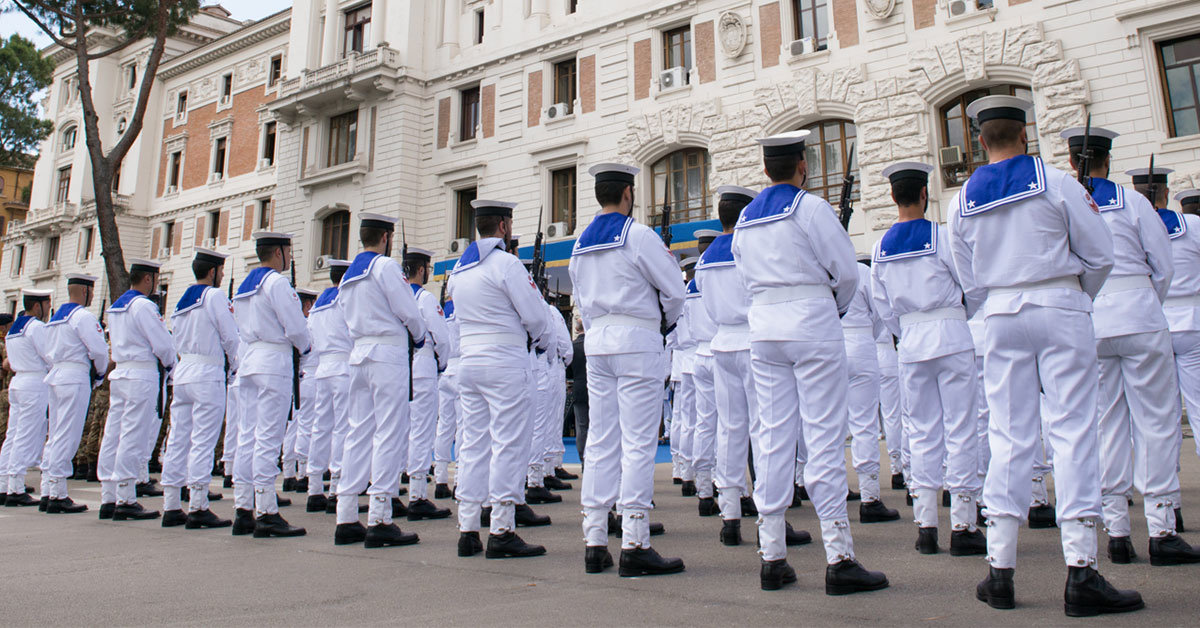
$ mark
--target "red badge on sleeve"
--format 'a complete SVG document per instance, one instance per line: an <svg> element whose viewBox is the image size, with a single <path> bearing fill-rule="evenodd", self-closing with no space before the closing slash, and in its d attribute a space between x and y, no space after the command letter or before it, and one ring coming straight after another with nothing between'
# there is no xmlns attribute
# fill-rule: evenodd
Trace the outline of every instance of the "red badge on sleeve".
<svg viewBox="0 0 1200 628"><path fill-rule="evenodd" d="M1094 213L1099 214L1100 212L1099 208L1090 194L1085 189L1083 192L1083 196L1086 202L1090 208Z"/></svg>

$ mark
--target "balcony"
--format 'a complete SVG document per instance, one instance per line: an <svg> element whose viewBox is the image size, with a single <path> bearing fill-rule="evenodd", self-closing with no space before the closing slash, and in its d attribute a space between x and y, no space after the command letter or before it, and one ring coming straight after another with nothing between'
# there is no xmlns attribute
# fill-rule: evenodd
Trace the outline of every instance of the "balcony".
<svg viewBox="0 0 1200 628"><path fill-rule="evenodd" d="M360 154L350 161L334 166L318 169L310 169L303 174L298 182L301 189L306 195L311 194L313 188L329 185L348 179L355 184L361 183L362 179L369 170L364 155Z"/></svg>
<svg viewBox="0 0 1200 628"><path fill-rule="evenodd" d="M67 230L79 215L79 207L76 203L57 203L47 208L32 210L28 213L28 217L23 226L23 230L29 233L37 234L60 233Z"/></svg>
<svg viewBox="0 0 1200 628"><path fill-rule="evenodd" d="M314 69L304 70L301 76L281 81L279 88L279 98L271 107L286 122L298 114L305 115L307 110L315 109L347 100L361 101L393 92L399 79L407 74L406 68L401 64L399 51L384 46L360 53L353 53L335 63Z"/></svg>

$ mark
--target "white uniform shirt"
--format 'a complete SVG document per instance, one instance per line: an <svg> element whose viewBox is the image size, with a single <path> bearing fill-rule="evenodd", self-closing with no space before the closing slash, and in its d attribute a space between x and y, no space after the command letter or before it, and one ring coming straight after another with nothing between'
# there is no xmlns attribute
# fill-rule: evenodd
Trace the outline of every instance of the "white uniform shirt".
<svg viewBox="0 0 1200 628"><path fill-rule="evenodd" d="M585 351L587 355L602 355L656 351L664 346L660 328L663 320L668 328L680 318L684 301L684 290L678 265L659 237L652 229L618 213L603 213L597 215L577 240L569 265L575 298L585 327Z"/></svg>
<svg viewBox="0 0 1200 628"><path fill-rule="evenodd" d="M734 235L732 252L753 299L761 292L765 297L776 289L787 289L799 286L824 286L831 290L834 302L821 298L800 298L752 305L748 314L752 341L824 341L843 340L843 335L838 313L847 310L854 295L859 278L853 245L831 206L825 200L787 184L777 184L765 189L744 209Z"/></svg>
<svg viewBox="0 0 1200 628"><path fill-rule="evenodd" d="M858 286L849 307L841 319L843 329L864 329L869 330L868 338L872 344L880 334L883 325L876 313L872 299L872 287L870 277L870 269L867 265L860 262L858 266L859 279Z"/></svg>
<svg viewBox="0 0 1200 628"><path fill-rule="evenodd" d="M447 365L449 350L448 330L445 320L444 313L435 296L423 288L414 285L415 297L419 309L427 328L424 345L415 353L414 360L436 360L438 370L444 370Z"/></svg>
<svg viewBox="0 0 1200 628"><path fill-rule="evenodd" d="M697 341L690 331L690 318L686 315L689 308L700 305L699 303L694 303L685 299L680 316L677 320L674 332L674 356L678 356L680 374L692 374L694 370L694 363Z"/></svg>
<svg viewBox="0 0 1200 628"><path fill-rule="evenodd" d="M182 384L202 382L222 382L226 380L225 365L227 359L230 372L236 372L240 341L236 325L228 299L222 291L214 287L197 284L188 288L171 316L172 334L176 351L180 357L179 365L172 373L173 384Z"/></svg>
<svg viewBox="0 0 1200 628"><path fill-rule="evenodd" d="M448 348L447 351L447 364L444 374L450 376L456 375L461 356L460 339L460 326L457 318L455 314L454 303L452 300L448 300L443 308L447 329Z"/></svg>
<svg viewBox="0 0 1200 628"><path fill-rule="evenodd" d="M53 368L45 380L49 384L68 384L87 383L91 381L89 371L93 369L102 377L108 368L109 360L109 348L102 329L96 316L86 309L73 303L68 303L59 307L47 325L48 347L46 355ZM92 382L98 385L102 379Z"/></svg>
<svg viewBox="0 0 1200 628"><path fill-rule="evenodd" d="M1113 245L1107 226L1087 192L1074 178L1036 158L1021 156L980 168L949 204L949 236L955 267L966 296L968 317L982 307L985 315L1017 313L1025 304L1091 312L1092 303L1113 265ZM1024 175L1029 182L1019 190L981 189L978 198L967 198L974 195L971 181L978 178L985 184L993 169ZM1077 277L1082 291L1064 287L1032 289L1028 284ZM993 294L989 296L989 290L1015 288Z"/></svg>
<svg viewBox="0 0 1200 628"><path fill-rule="evenodd" d="M176 352L173 340L164 323L158 308L154 303L139 292L131 290L114 302L107 311L112 357L117 367L110 376L110 381L134 377L145 378L145 372L154 369L158 363L169 370L176 364ZM154 364L150 369L140 368L125 368L130 363Z"/></svg>
<svg viewBox="0 0 1200 628"><path fill-rule="evenodd" d="M1173 263L1175 270L1164 306L1164 312L1171 332L1200 330L1200 216L1163 210L1157 210L1161 218L1170 221L1168 231Z"/></svg>
<svg viewBox="0 0 1200 628"><path fill-rule="evenodd" d="M952 258L947 234L935 223L923 219L896 223L875 246L871 271L872 301L880 319L899 340L898 355L900 362L908 363L923 361L974 349L974 342L967 324L963 302L963 293ZM951 317L956 310L961 319L941 317L930 320L908 322L902 317L915 313L933 313L936 309Z"/></svg>
<svg viewBox="0 0 1200 628"><path fill-rule="evenodd" d="M348 374L348 359L353 346L349 333L341 301L338 297L338 287L331 287L323 291L310 311L308 319L308 326L312 339L312 353L317 355L318 362L315 377L324 378Z"/></svg>
<svg viewBox="0 0 1200 628"><path fill-rule="evenodd" d="M560 365L564 366L573 360L573 351L572 340L564 318L559 310L547 302L546 307L550 325L554 334L553 346L551 351L547 351L546 356L552 367L556 361Z"/></svg>
<svg viewBox="0 0 1200 628"><path fill-rule="evenodd" d="M427 328L410 286L399 263L393 258L370 252L362 252L355 258L341 281L339 294L350 337L354 344L350 358L350 364L360 364L367 360L396 364L408 364L409 338L418 343L426 336Z"/></svg>
<svg viewBox="0 0 1200 628"><path fill-rule="evenodd" d="M700 291L697 283L694 279L686 286L687 302L685 309L689 332L696 346L695 351L696 355L706 357L712 357L711 342L717 331L717 326L710 316L707 307L704 302L708 299Z"/></svg>
<svg viewBox="0 0 1200 628"><path fill-rule="evenodd" d="M48 358L49 342L49 331L45 323L35 317L22 315L16 319L5 338L5 346L8 360L11 367L18 375L28 374L37 376L39 382L47 375L53 363Z"/></svg>
<svg viewBox="0 0 1200 628"><path fill-rule="evenodd" d="M234 313L245 349L238 369L240 375L269 374L291 377L292 371L291 349L295 348L302 354L311 350L311 339L297 294L284 276L270 268L262 267L252 270L234 296Z"/></svg>
<svg viewBox="0 0 1200 628"><path fill-rule="evenodd" d="M750 347L750 333L747 315L751 304L750 293L732 255L733 234L722 234L712 242L697 264L695 280L703 296L703 303L709 316L718 328L711 342L711 350L725 352L747 351Z"/></svg>

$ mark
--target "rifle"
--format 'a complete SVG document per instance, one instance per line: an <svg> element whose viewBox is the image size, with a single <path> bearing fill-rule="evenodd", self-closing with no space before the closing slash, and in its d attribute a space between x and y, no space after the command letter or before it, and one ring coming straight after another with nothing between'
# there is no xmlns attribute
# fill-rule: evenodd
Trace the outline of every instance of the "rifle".
<svg viewBox="0 0 1200 628"><path fill-rule="evenodd" d="M855 179L852 168L856 146L852 144L846 168L846 173L844 177L839 202L839 219L844 229L848 231L853 211L851 199Z"/></svg>
<svg viewBox="0 0 1200 628"><path fill-rule="evenodd" d="M300 353L297 347L293 347L292 354L292 377L293 409L298 412L300 408ZM296 286L296 275L294 257L290 264L290 273L291 284L294 290Z"/></svg>
<svg viewBox="0 0 1200 628"><path fill-rule="evenodd" d="M100 374L93 363L89 359L90 371L90 380L93 389L98 385L97 382L103 381L103 374ZM102 330L104 329L104 316L108 300L104 299L101 306L100 311L99 324Z"/></svg>
<svg viewBox="0 0 1200 628"><path fill-rule="evenodd" d="M228 293L228 298L231 304L234 293L234 278L232 273L229 280ZM230 366L229 357L226 355L224 359L225 363L224 370L226 378L226 384L230 383L229 382Z"/></svg>
<svg viewBox="0 0 1200 628"><path fill-rule="evenodd" d="M544 235L542 229L542 208L539 211L539 222L532 253L531 274L536 286L540 292L545 293L547 289L547 283L545 275L545 257L543 243L543 239Z"/></svg>
<svg viewBox="0 0 1200 628"><path fill-rule="evenodd" d="M671 226L671 206L669 194L670 190L669 185L664 187L664 201L661 224L662 229L661 234L662 242L670 254L670 249L672 237L670 226ZM665 312L660 299L658 303L660 311L660 333L663 337L665 346L667 336L674 329L675 325L668 324ZM671 254L673 260L675 255Z"/></svg>
<svg viewBox="0 0 1200 628"><path fill-rule="evenodd" d="M1078 181L1087 191L1090 196L1095 189L1091 183L1090 171L1091 151L1089 146L1090 142L1090 134L1091 114L1089 113L1086 120L1085 131L1083 138L1083 142L1077 165L1078 167L1077 175Z"/></svg>
<svg viewBox="0 0 1200 628"><path fill-rule="evenodd" d="M413 369L415 345L411 332L406 332L408 343L408 398L411 403L414 399L413 384ZM408 256L408 251L405 226L402 220L402 260L407 260Z"/></svg>
<svg viewBox="0 0 1200 628"><path fill-rule="evenodd" d="M1152 153L1150 157L1150 161L1148 177L1148 182L1144 194L1149 200L1153 208L1157 209L1157 184L1154 179L1154 154Z"/></svg>
<svg viewBox="0 0 1200 628"><path fill-rule="evenodd" d="M445 307L447 291L448 283L448 271L442 282L440 293L439 301L439 305L444 308Z"/></svg>

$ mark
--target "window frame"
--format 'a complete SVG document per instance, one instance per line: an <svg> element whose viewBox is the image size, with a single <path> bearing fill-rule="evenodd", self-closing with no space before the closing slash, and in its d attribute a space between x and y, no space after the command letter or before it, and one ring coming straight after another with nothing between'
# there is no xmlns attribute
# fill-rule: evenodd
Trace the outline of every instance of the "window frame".
<svg viewBox="0 0 1200 628"><path fill-rule="evenodd" d="M329 117L327 149L325 155L327 167L335 167L354 161L358 155L357 147L359 126L359 109L355 109Z"/></svg>
<svg viewBox="0 0 1200 628"><path fill-rule="evenodd" d="M12 276L16 277L23 274L26 258L26 244L19 244L15 246L14 257Z"/></svg>
<svg viewBox="0 0 1200 628"><path fill-rule="evenodd" d="M72 166L69 165L57 170L58 175L57 180L55 199L57 204L64 204L69 202L70 194L70 182L72 174Z"/></svg>
<svg viewBox="0 0 1200 628"><path fill-rule="evenodd" d="M44 263L44 270L50 270L57 267L61 246L61 235L51 235L46 240L46 247Z"/></svg>
<svg viewBox="0 0 1200 628"><path fill-rule="evenodd" d="M223 74L221 80L221 91L218 103L226 107L231 106L233 97L234 85L234 73L231 71Z"/></svg>
<svg viewBox="0 0 1200 628"><path fill-rule="evenodd" d="M78 125L74 124L70 124L64 129L60 135L61 138L60 151L66 151L73 150L77 142L78 134Z"/></svg>
<svg viewBox="0 0 1200 628"><path fill-rule="evenodd" d="M474 209L470 206L471 201L478 199L478 186L471 186L454 190L454 203L455 219L453 224L454 234L454 239L465 239L472 242L475 238Z"/></svg>
<svg viewBox="0 0 1200 628"><path fill-rule="evenodd" d="M459 126L458 141L463 142L477 139L479 134L482 119L481 88L479 84L459 90ZM468 113L470 113L470 121L474 123L468 127ZM468 106L473 109L468 112Z"/></svg>
<svg viewBox="0 0 1200 628"><path fill-rule="evenodd" d="M324 216L321 220L320 256L329 256L335 259L348 259L350 242L350 227L351 219L349 210L341 209Z"/></svg>
<svg viewBox="0 0 1200 628"><path fill-rule="evenodd" d="M791 4L793 35L795 40L801 40L805 38L804 34L805 14L810 15L809 19L813 22L814 51L828 50L830 35L830 0L791 0ZM824 33L821 32L822 22L818 12L822 12L824 16Z"/></svg>
<svg viewBox="0 0 1200 628"><path fill-rule="evenodd" d="M229 143L229 137L223 135L213 139L210 172L210 180L213 175L220 175L218 180L222 181L226 179L228 175Z"/></svg>
<svg viewBox="0 0 1200 628"><path fill-rule="evenodd" d="M92 257L92 251L94 247L95 226L88 226L84 228L83 246L80 252L80 261L84 262L89 261Z"/></svg>
<svg viewBox="0 0 1200 628"><path fill-rule="evenodd" d="M857 149L852 160L849 164L851 146L857 147L858 138L856 125L853 120L838 118L829 118L811 123L800 128L812 132L806 144L806 158L809 174L804 186L805 190L824 199L833 206L838 206L842 187L848 169L853 172L857 182L862 182ZM827 171L825 164L827 158L826 146L836 142L840 147L841 162L838 171L833 173ZM820 174L824 185L811 187L814 160L809 158L813 150L819 150ZM826 126L837 124L839 137L831 140L826 139ZM857 202L861 197L861 185L856 185L852 191L851 202ZM847 128L852 131L853 135L848 135ZM832 177L840 175L836 182Z"/></svg>
<svg viewBox="0 0 1200 628"><path fill-rule="evenodd" d="M215 245L219 238L221 213L220 209L207 211L206 220L207 220L205 241L210 242Z"/></svg>
<svg viewBox="0 0 1200 628"><path fill-rule="evenodd" d="M474 45L482 45L486 28L486 25L484 13L485 9L482 7L474 11L474 22L475 30L473 39Z"/></svg>
<svg viewBox="0 0 1200 628"><path fill-rule="evenodd" d="M352 51L361 55L367 50L371 29L372 3L368 2L343 11L342 15L343 25L343 58L348 57ZM356 22L351 22L352 17L359 16ZM365 14L365 19L360 18Z"/></svg>
<svg viewBox="0 0 1200 628"><path fill-rule="evenodd" d="M551 68L553 104L565 103L567 108L566 114L571 116L575 111L575 104L579 96L578 71L578 62L575 56L552 63ZM560 91L563 87L567 90L566 99ZM565 75L559 74L565 70ZM569 66L569 70L564 69Z"/></svg>
<svg viewBox="0 0 1200 628"><path fill-rule="evenodd" d="M270 231L272 219L272 208L273 198L258 199L256 206L258 214L258 231Z"/></svg>
<svg viewBox="0 0 1200 628"><path fill-rule="evenodd" d="M1169 138L1194 136L1198 133L1191 133L1184 135L1179 135L1176 128L1175 115L1176 110L1173 106L1168 79L1168 71L1182 67L1191 69L1191 79L1192 105L1177 110L1192 110L1198 128L1200 128L1200 59L1190 63L1176 64L1171 68L1167 67L1164 52L1165 47L1189 40L1196 40L1200 46L1200 31L1189 34L1154 42L1155 61L1158 68L1163 99L1164 114Z"/></svg>
<svg viewBox="0 0 1200 628"><path fill-rule="evenodd" d="M262 147L260 153L260 160L264 160L268 161L267 167L273 167L275 163L278 146L278 130L277 121L273 120L269 120L263 124L262 143Z"/></svg>
<svg viewBox="0 0 1200 628"><path fill-rule="evenodd" d="M168 256L173 250L173 244L175 229L177 228L176 221L171 220L169 221L164 221L162 225L163 233L163 239L160 244L162 250L159 252L165 252Z"/></svg>
<svg viewBox="0 0 1200 628"><path fill-rule="evenodd" d="M959 92L939 105L936 110L939 130L938 149L959 146L963 154L962 176L948 177L949 171L939 163L939 171L944 188L959 188L978 167L988 162L985 153L979 160L973 159L976 152L982 153L982 146L977 152L975 148L979 132L977 126L966 114L966 108L972 101L987 95L1016 95L1022 91L1032 101L1032 89L1026 86L1012 83L998 83ZM1035 156L1040 155L1040 144L1038 140L1035 111L1030 111L1031 118L1026 124L1029 147L1027 154ZM964 145L950 143L950 127L953 119L960 127L959 132L963 134ZM958 114L951 118L948 113L958 106ZM1002 89L1007 90L1002 92L994 91Z"/></svg>
<svg viewBox="0 0 1200 628"><path fill-rule="evenodd" d="M672 214L671 223L676 224L708 219L713 208L713 200L709 190L709 176L711 168L711 155L704 147L687 146L666 154L650 165L650 205L647 209L647 225L653 227L661 226L663 201L660 193L658 180L660 173L664 178L664 184L670 186L673 175L683 174L682 188L686 191L688 187L688 173L692 167L687 162L689 155L699 155L703 157L699 167L702 175L700 195L683 199L672 197L671 202ZM670 159L677 155L682 159L682 167L678 169L673 168ZM690 207L694 202L699 202L699 207ZM660 164L664 165L661 173L658 170Z"/></svg>
<svg viewBox="0 0 1200 628"><path fill-rule="evenodd" d="M549 170L550 200L551 209L550 222L563 222L567 224L567 233L574 233L576 227L578 215L578 165L573 163L569 165ZM560 185L559 176L569 174L569 182L564 186ZM566 200L568 205L565 209L560 207L560 200ZM564 187L569 191L563 196L559 196Z"/></svg>
<svg viewBox="0 0 1200 628"><path fill-rule="evenodd" d="M268 73L267 88L271 89L277 86L281 81L283 75L282 65L283 55L277 53L271 57L268 67Z"/></svg>
<svg viewBox="0 0 1200 628"><path fill-rule="evenodd" d="M684 70L684 84L690 84L690 74L695 64L691 27L690 22L676 27L662 30L662 37L663 54L662 55L663 71L682 66ZM683 59L677 59L676 56L682 54ZM678 43L672 40L679 36Z"/></svg>
<svg viewBox="0 0 1200 628"><path fill-rule="evenodd" d="M175 192L179 192L183 165L184 152L182 149L171 152L168 158L168 169L165 194L171 193L171 188L175 188Z"/></svg>
<svg viewBox="0 0 1200 628"><path fill-rule="evenodd" d="M174 119L177 123L181 123L186 122L188 110L188 99L189 93L187 89L179 91L176 96Z"/></svg>

